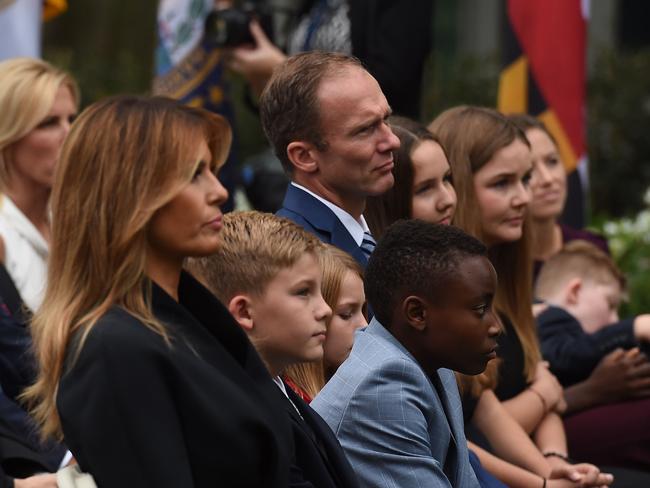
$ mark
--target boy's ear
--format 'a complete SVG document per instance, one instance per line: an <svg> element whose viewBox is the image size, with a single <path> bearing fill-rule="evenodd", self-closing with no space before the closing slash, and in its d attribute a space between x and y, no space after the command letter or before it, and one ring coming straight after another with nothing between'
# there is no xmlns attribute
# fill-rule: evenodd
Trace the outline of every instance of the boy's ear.
<svg viewBox="0 0 650 488"><path fill-rule="evenodd" d="M579 297L583 284L583 279L577 277L570 280L565 287L565 298L568 305L575 305L579 302Z"/></svg>
<svg viewBox="0 0 650 488"><path fill-rule="evenodd" d="M427 308L423 298L416 296L408 296L403 300L402 305L403 314L410 326L419 331L425 330L427 326L426 315Z"/></svg>
<svg viewBox="0 0 650 488"><path fill-rule="evenodd" d="M253 329L254 323L252 316L251 306L252 304L250 298L245 295L236 295L228 302L228 309L231 314L243 329L248 333Z"/></svg>
<svg viewBox="0 0 650 488"><path fill-rule="evenodd" d="M304 173L315 173L318 169L318 159L316 155L317 149L313 144L303 141L295 141L288 144L287 149L287 156L295 168Z"/></svg>

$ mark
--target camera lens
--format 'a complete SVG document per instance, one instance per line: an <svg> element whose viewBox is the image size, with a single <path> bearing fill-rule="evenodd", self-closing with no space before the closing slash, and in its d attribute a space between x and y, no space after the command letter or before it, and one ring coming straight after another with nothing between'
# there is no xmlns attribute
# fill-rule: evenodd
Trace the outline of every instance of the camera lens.
<svg viewBox="0 0 650 488"><path fill-rule="evenodd" d="M248 43L254 42L249 30L249 25L251 18L249 13L235 8L212 11L206 19L205 26L205 36L207 41L219 47L233 47Z"/></svg>

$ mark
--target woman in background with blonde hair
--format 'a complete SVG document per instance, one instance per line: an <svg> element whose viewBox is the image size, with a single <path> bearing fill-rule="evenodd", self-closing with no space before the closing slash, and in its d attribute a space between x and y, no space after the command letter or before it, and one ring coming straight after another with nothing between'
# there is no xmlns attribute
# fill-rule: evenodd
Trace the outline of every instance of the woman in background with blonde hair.
<svg viewBox="0 0 650 488"><path fill-rule="evenodd" d="M49 441L43 444L34 439L33 423L15 397L33 380L34 370L30 351L31 339L26 324L30 310L36 310L40 304L45 286L50 230L49 210L48 205L54 172L62 145L78 107L79 97L77 85L70 75L41 60L26 58L17 58L0 62L0 301L3 309L0 313L0 356L0 418L0 461L6 461L6 474L0 469L0 486L9 474L21 478L29 474L54 471L70 460L64 446ZM54 475L41 475L24 479L16 479L8 484L17 488L22 486L45 487L55 486Z"/></svg>
<svg viewBox="0 0 650 488"><path fill-rule="evenodd" d="M218 485L245 487L287 486L292 442L282 400L277 398L277 389L248 339L217 299L181 269L186 256L205 256L218 249L222 224L220 206L228 196L215 175L229 153L231 130L222 117L163 98L118 97L95 103L81 114L65 143L52 194L53 229L47 291L43 304L33 319L34 344L40 368L37 383L25 393L45 435L63 435L83 471L89 472L100 487L212 487Z"/></svg>
<svg viewBox="0 0 650 488"><path fill-rule="evenodd" d="M26 58L16 58L0 63L0 169L0 261L5 267L23 303L33 312L39 307L45 287L48 251L51 230L48 204L55 171L62 145L78 108L79 96L77 85L70 75L41 60ZM11 305L12 312L16 312L18 307Z"/></svg>

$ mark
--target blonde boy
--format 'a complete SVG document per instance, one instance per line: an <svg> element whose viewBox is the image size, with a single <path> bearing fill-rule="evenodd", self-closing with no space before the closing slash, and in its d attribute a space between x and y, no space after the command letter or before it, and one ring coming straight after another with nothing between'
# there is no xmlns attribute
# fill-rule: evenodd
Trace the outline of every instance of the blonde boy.
<svg viewBox="0 0 650 488"><path fill-rule="evenodd" d="M631 350L629 356L637 356L638 352L635 347L650 340L650 315L641 315L631 319L619 320L618 308L625 290L625 278L611 258L595 246L585 241L576 240L571 242L544 264L537 281L535 289L536 296L550 306L538 316L537 321L543 356L550 362L551 369L565 387L586 379L604 356L617 349Z"/></svg>
<svg viewBox="0 0 650 488"><path fill-rule="evenodd" d="M321 271L317 256L323 245L317 238L289 220L266 213L251 211L226 214L223 219L222 242L217 254L189 262L188 267L226 306L249 337L287 401L287 413L292 421L296 449L294 466L292 470L292 485L307 482L316 487L357 487L356 478L337 440L325 422L279 378L288 365L308 361L316 361L322 358L327 322L332 312L321 295Z"/></svg>

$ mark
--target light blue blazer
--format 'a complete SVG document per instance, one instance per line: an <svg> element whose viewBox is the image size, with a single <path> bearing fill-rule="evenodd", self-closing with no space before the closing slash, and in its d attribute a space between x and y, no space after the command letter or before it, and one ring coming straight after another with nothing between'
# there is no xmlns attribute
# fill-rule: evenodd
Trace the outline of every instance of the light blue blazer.
<svg viewBox="0 0 650 488"><path fill-rule="evenodd" d="M368 327L357 332L351 354L311 404L335 432L363 487L407 488L434 487L472 488L480 486L469 461L460 398L454 374L448 369L439 369L436 377L428 378L414 358L377 320L373 319Z"/></svg>

